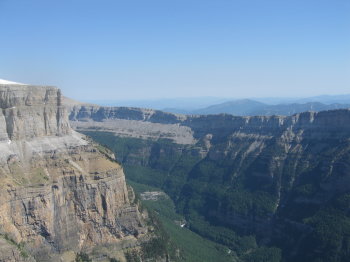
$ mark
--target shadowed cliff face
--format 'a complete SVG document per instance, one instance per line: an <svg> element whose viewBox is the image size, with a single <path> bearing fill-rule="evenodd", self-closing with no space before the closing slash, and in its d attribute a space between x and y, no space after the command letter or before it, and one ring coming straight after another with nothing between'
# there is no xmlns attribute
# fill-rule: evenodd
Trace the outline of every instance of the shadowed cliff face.
<svg viewBox="0 0 350 262"><path fill-rule="evenodd" d="M260 244L281 247L285 261L347 261L350 251L348 246L350 229L349 209L350 205L350 109L317 112L307 112L285 117L278 116L264 117L239 117L230 115L182 116L172 115L168 119L144 117L134 118L135 108L129 119L124 107L122 116L115 114L104 114L100 117L89 118L90 114L84 109L84 120L79 117L79 109L75 108L69 118L77 130L83 130L100 142L110 145L115 151L121 162L131 167L146 167L145 177L133 175L131 179L163 188L176 202L178 210L186 215L194 231L225 244L230 242L201 225L199 217L203 218L214 226L223 226L244 235L255 235ZM188 128L194 139L192 143L179 143L173 139L164 142L161 135L147 140L135 137L143 131L136 125L130 125L129 135L103 126L108 122L113 121L117 123L120 119L124 121L146 123L154 126L174 124ZM153 115L168 116L154 111ZM137 114L143 115L141 108ZM100 106L97 110L104 111ZM108 107L109 112L114 110Z"/></svg>
<svg viewBox="0 0 350 262"><path fill-rule="evenodd" d="M72 251L88 250L100 244L118 243L124 239L136 242L135 236L144 232L137 208L129 201L122 167L97 150L95 146L82 135L73 131L70 127L66 110L61 104L61 95L59 89L52 87L5 85L0 85L0 221L0 241L5 240L0 255L0 261L35 261L58 261L63 254Z"/></svg>

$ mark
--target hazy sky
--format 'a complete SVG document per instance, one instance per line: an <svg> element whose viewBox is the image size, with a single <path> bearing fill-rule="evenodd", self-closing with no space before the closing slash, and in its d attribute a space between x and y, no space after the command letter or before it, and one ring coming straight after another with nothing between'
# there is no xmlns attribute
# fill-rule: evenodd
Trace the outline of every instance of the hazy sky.
<svg viewBox="0 0 350 262"><path fill-rule="evenodd" d="M130 99L197 96L246 97L279 96L305 96L350 93L350 0L344 0L149 0L94 0L0 0L0 78L26 83L56 85L62 89L65 95L81 100L102 99Z"/></svg>

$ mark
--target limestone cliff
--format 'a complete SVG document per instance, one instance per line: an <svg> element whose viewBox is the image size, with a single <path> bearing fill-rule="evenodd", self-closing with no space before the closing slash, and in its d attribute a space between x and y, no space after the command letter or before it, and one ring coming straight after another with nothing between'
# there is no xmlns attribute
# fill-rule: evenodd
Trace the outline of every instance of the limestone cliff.
<svg viewBox="0 0 350 262"><path fill-rule="evenodd" d="M66 99L65 103L68 108L70 121L73 128L80 131L84 131L93 129L101 131L105 131L112 132L119 136L128 137L132 137L148 139L168 139L180 144L194 144L196 141L193 136L192 130L188 127L180 124L186 119L186 116L167 113L158 110L134 108L122 107L102 107L94 105L86 105L82 104L74 105Z"/></svg>
<svg viewBox="0 0 350 262"><path fill-rule="evenodd" d="M73 257L67 258L67 254L84 250L88 251L99 245L123 242L123 240L136 241L135 236L145 232L136 206L130 203L122 167L97 150L95 146L82 135L74 131L70 127L65 108L61 104L62 97L59 89L52 87L6 84L0 86L0 240L1 244L0 261L69 261Z"/></svg>

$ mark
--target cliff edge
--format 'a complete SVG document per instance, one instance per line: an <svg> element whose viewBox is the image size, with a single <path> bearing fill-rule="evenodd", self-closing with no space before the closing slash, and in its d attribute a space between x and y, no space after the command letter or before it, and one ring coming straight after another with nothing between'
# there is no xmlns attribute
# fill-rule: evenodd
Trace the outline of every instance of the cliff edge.
<svg viewBox="0 0 350 262"><path fill-rule="evenodd" d="M6 83L0 85L0 240L1 244L0 261L71 261L75 258L69 258L69 254L90 250L98 245L117 243L127 240L132 242L145 232L137 207L130 203L123 170L119 164L103 154L82 135L71 129L65 108L61 104L62 97L59 88Z"/></svg>

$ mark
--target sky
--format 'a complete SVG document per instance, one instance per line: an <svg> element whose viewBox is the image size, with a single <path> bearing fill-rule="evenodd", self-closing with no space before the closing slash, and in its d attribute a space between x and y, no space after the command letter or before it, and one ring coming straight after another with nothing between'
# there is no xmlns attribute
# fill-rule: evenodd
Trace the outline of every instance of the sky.
<svg viewBox="0 0 350 262"><path fill-rule="evenodd" d="M66 96L83 101L92 100L108 100L211 96L239 98L250 97L299 97L326 94L350 94L350 0L344 0L155 0L0 0L0 78L24 83L59 86Z"/></svg>

